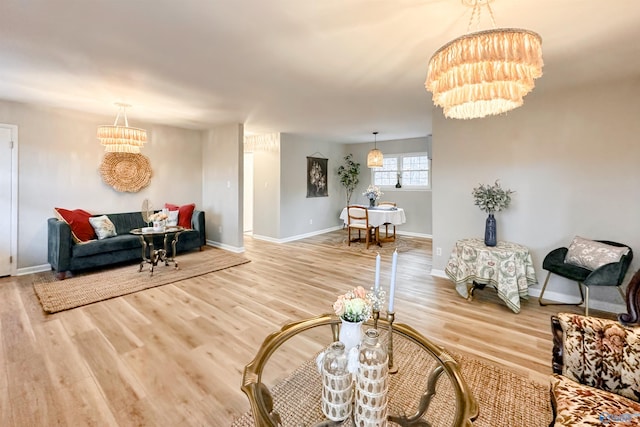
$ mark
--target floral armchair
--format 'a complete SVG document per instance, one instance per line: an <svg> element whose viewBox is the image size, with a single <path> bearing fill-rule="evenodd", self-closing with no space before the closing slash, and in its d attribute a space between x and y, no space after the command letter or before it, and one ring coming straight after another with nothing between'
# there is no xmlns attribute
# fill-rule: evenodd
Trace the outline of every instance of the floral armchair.
<svg viewBox="0 0 640 427"><path fill-rule="evenodd" d="M561 313L551 319L554 346L553 351L553 374L551 378L551 395L554 420L550 426L594 426L611 425L640 426L640 328L638 316L640 305L640 270L634 276L627 288L627 303L628 313L619 315L618 321L566 313Z"/></svg>

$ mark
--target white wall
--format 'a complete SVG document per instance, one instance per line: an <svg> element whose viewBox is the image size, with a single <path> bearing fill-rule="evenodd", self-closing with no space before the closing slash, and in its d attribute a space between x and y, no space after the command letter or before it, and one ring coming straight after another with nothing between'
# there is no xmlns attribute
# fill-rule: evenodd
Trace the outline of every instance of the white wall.
<svg viewBox="0 0 640 427"><path fill-rule="evenodd" d="M228 124L205 132L203 149L201 174L203 195L202 203L206 214L207 239L214 245L238 252L243 251L243 168L244 160L243 147L244 133L242 124Z"/></svg>
<svg viewBox="0 0 640 427"><path fill-rule="evenodd" d="M98 169L105 151L96 138L97 125L113 123L114 117L104 117L65 110L40 107L0 100L0 123L17 124L19 133L18 196L18 243L17 268L41 266L47 263L47 218L54 216L53 207L72 209L81 208L95 214L104 213L139 211L143 199L147 198L157 207L162 207L165 202L180 204L195 202L199 209L202 205L201 168L201 141L200 132L138 122L133 111L129 115L130 125L147 129L149 140L141 152L149 158L153 172L150 185L136 193L120 193L103 183Z"/></svg>
<svg viewBox="0 0 640 427"><path fill-rule="evenodd" d="M524 106L501 116L466 121L446 119L437 113L433 123L433 269L443 271L451 249L458 238L483 236L486 215L473 204L471 189L481 183L491 183L499 178L504 187L516 190L510 208L497 214L498 239L522 243L531 249L540 287L547 273L541 269L542 259L552 249L569 244L575 235L596 239L604 239L626 243L638 252L629 273L638 269L640 253L640 199L640 169L635 165L640 156L638 137L640 133L640 86L637 79L611 84L576 88L548 93L534 91L525 98ZM594 289L591 296L594 301L621 304L620 296L614 289ZM550 283L548 291L577 296L576 285L556 277ZM437 247L442 248L442 256L435 256Z"/></svg>
<svg viewBox="0 0 640 427"><path fill-rule="evenodd" d="M407 190L406 188L398 189L384 189L383 200L396 202L398 206L405 210L407 222L398 228L399 233L406 232L429 236L432 234L432 190L422 191ZM360 182L352 196L351 203L367 204L370 202L362 194L372 182L371 171L367 166L367 154L373 147L373 142L369 144L349 144L345 146L346 153L352 153L355 161L361 164ZM431 153L431 137L383 141L377 143L377 148L385 154L396 154L416 152L424 152ZM346 194L342 189L343 205L346 201Z"/></svg>
<svg viewBox="0 0 640 427"><path fill-rule="evenodd" d="M331 143L324 140L295 134L281 134L281 199L280 231L279 238L284 238L302 235L340 226L339 214L344 206L342 188L339 183L336 171L343 156L343 145ZM327 168L328 197L307 197L307 157L328 158Z"/></svg>
<svg viewBox="0 0 640 427"><path fill-rule="evenodd" d="M280 176L281 163L280 150L280 134L275 134L270 136L272 140L272 144L263 146L258 148L253 152L254 156L254 196L253 235L259 238L276 239L280 236L280 203L281 191L280 187L281 183Z"/></svg>

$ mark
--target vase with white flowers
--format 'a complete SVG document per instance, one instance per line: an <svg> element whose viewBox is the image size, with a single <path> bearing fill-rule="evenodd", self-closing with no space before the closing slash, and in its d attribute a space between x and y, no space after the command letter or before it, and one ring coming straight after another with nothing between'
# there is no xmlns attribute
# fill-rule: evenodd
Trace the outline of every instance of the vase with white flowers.
<svg viewBox="0 0 640 427"><path fill-rule="evenodd" d="M488 214L485 226L485 246L496 246L497 242L497 226L494 213L499 212L507 208L511 202L511 195L515 192L509 189L503 189L497 179L493 185L487 185L481 184L472 190L472 195L474 199L474 204Z"/></svg>
<svg viewBox="0 0 640 427"><path fill-rule="evenodd" d="M345 344L345 349L348 354L350 349L359 345L362 334L361 328L364 321L368 320L372 314L373 300L372 296L362 286L358 286L353 289L338 297L333 306L334 311L342 322L339 335L339 340Z"/></svg>
<svg viewBox="0 0 640 427"><path fill-rule="evenodd" d="M384 193L377 186L373 185L369 185L363 195L369 199L370 207L374 207L376 203L376 202Z"/></svg>

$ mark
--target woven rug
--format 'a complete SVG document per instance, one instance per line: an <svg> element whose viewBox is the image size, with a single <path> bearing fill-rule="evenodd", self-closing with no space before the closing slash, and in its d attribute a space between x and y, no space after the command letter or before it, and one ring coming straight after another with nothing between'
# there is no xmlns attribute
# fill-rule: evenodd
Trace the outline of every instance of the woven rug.
<svg viewBox="0 0 640 427"><path fill-rule="evenodd" d="M362 242L352 242L350 246L348 243L348 233L346 229L345 230L335 231L319 236L323 240L319 243L329 247L341 249L353 252L372 254L380 253L383 254L391 254L396 250L399 252L407 252L426 244L424 238L418 238L401 235L397 235L395 241L393 240L382 242L380 246L376 244L370 244L368 250L363 237ZM357 238L357 231L354 237ZM353 233L351 238L354 238Z"/></svg>
<svg viewBox="0 0 640 427"><path fill-rule="evenodd" d="M473 426L488 427L527 427L548 426L551 420L549 386L532 381L527 378L467 355L454 355L460 366L461 374L478 402L479 414ZM313 425L324 419L320 408L321 394L321 378L312 360L308 360L288 377L271 388L274 402L274 410L280 414L283 420L283 426ZM435 361L405 339L394 339L394 358L400 361L398 374L392 375L389 387L389 413L411 415L415 413L420 396L426 389L427 377L435 365ZM453 389L448 377L442 376L438 382L436 394L423 418L432 426L451 426L456 409ZM255 425L252 415L249 411L233 421L232 427L251 427ZM342 426L352 426L351 420L347 420Z"/></svg>
<svg viewBox="0 0 640 427"><path fill-rule="evenodd" d="M153 276L149 275L149 265L145 263L145 268L139 273L139 263L130 265L102 270L97 272L83 274L63 280L58 280L53 272L36 274L33 283L34 290L45 312L53 313L124 295L194 277L244 264L250 261L244 257L224 250L206 247L203 251L193 251L179 254L176 258L180 269L175 269L171 262L168 267L161 263L154 268Z"/></svg>

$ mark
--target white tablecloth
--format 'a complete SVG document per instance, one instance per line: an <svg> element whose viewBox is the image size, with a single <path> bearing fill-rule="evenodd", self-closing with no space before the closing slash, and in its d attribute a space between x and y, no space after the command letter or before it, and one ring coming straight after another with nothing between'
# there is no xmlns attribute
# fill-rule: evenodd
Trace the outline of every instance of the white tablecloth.
<svg viewBox="0 0 640 427"><path fill-rule="evenodd" d="M401 207L394 210L379 208L375 208L373 209L368 209L369 224L374 227L378 227L386 223L390 223L396 225L400 225L406 223L406 218L404 210ZM347 208L346 207L341 212L340 218L346 225L348 222Z"/></svg>

